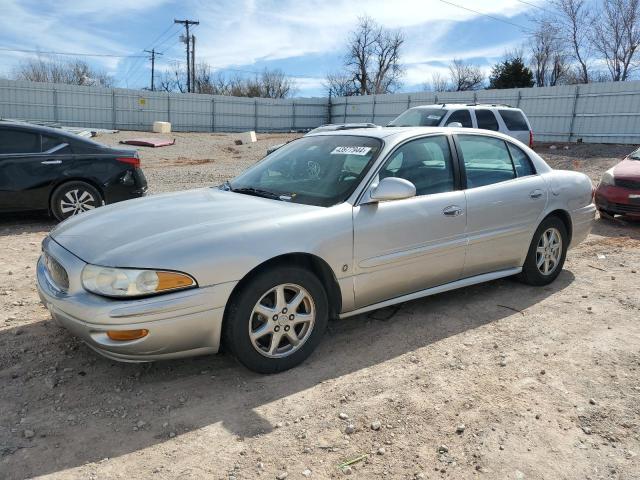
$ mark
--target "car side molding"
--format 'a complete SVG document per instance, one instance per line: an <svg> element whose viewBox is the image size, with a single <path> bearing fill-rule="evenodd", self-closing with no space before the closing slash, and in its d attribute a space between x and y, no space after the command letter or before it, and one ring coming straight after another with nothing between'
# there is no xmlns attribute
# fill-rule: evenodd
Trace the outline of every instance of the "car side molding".
<svg viewBox="0 0 640 480"><path fill-rule="evenodd" d="M357 309L352 311L342 313L338 316L341 319L350 317L396 304L421 298L460 288L490 281L518 274L522 271L522 267L518 267L469 277L445 284L418 291L413 293L397 297Z"/></svg>

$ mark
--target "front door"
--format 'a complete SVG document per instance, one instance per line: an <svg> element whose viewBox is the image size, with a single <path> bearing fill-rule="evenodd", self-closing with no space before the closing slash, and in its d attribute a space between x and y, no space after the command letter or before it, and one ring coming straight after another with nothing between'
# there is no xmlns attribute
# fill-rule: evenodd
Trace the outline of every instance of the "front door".
<svg viewBox="0 0 640 480"><path fill-rule="evenodd" d="M412 140L402 145L391 154L379 172L377 180L391 176L405 179L416 185L416 196L408 199L365 204L354 207L354 284L356 308L361 307L459 279L463 268L466 245L465 229L466 225L466 205L464 192L459 189L449 142L447 135L435 135Z"/></svg>

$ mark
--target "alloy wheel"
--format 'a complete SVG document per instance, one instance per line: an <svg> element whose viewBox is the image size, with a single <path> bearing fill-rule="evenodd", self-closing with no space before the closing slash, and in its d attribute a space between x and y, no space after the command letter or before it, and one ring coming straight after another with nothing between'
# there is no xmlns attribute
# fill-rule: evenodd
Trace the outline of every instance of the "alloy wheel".
<svg viewBox="0 0 640 480"><path fill-rule="evenodd" d="M555 271L560 261L562 254L562 237L558 229L551 227L543 232L543 233L540 237L536 250L536 265L539 271L544 275L550 275Z"/></svg>
<svg viewBox="0 0 640 480"><path fill-rule="evenodd" d="M286 357L299 350L309 337L315 324L316 314L316 308L312 297L308 291L299 285L293 284L280 284L263 294L252 310L249 321L249 335L252 345L261 355L271 358L279 358Z"/></svg>
<svg viewBox="0 0 640 480"><path fill-rule="evenodd" d="M68 190L60 201L60 211L64 214L70 216L96 208L94 196L86 190L78 189Z"/></svg>

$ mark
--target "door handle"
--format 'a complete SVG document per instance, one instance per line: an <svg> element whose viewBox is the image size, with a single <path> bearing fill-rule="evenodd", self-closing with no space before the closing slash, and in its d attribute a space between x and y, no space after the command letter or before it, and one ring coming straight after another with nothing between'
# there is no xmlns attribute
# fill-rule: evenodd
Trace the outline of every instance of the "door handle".
<svg viewBox="0 0 640 480"><path fill-rule="evenodd" d="M543 195L543 194L542 190L538 190L540 189L530 192L530 196L532 199L536 199L542 197Z"/></svg>
<svg viewBox="0 0 640 480"><path fill-rule="evenodd" d="M445 207L442 212L445 216L449 216L451 217L458 216L462 214L462 208L456 205L450 205L452 206Z"/></svg>
<svg viewBox="0 0 640 480"><path fill-rule="evenodd" d="M46 165L57 165L62 163L62 160L45 160L47 161L42 161L41 164Z"/></svg>

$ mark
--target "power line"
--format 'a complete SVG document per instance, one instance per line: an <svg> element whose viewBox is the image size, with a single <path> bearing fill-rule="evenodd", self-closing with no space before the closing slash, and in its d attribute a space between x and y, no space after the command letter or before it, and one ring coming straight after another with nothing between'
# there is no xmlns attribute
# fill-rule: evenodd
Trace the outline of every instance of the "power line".
<svg viewBox="0 0 640 480"><path fill-rule="evenodd" d="M530 30L523 26L511 21L507 20L488 14L467 7L445 0L438 0L442 3L475 13L482 16L513 26L527 33L530 33Z"/></svg>
<svg viewBox="0 0 640 480"><path fill-rule="evenodd" d="M523 0L515 0L518 1L520 3L536 8L549 13L554 13L549 10L545 8L530 2Z"/></svg>
<svg viewBox="0 0 640 480"><path fill-rule="evenodd" d="M24 53L32 53L52 55L75 56L100 57L123 58L145 58L145 55L135 55L113 54L96 54L86 53L68 52L46 51L39 50L19 49L12 49L4 47L0 47L0 50L4 51Z"/></svg>

